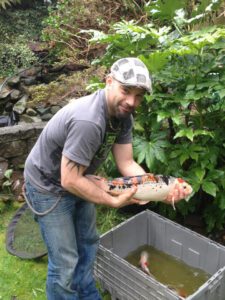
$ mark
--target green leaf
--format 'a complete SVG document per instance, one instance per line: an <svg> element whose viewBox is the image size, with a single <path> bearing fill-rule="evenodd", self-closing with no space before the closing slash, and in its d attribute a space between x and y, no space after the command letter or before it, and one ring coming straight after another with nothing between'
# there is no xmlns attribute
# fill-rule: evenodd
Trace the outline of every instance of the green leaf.
<svg viewBox="0 0 225 300"><path fill-rule="evenodd" d="M108 35L102 32L102 31L91 29L87 30L80 30L80 33L87 33L93 36L88 40L91 42L97 42L106 43L110 41L111 40L110 35Z"/></svg>
<svg viewBox="0 0 225 300"><path fill-rule="evenodd" d="M157 114L157 122L160 122L165 119L169 117L171 115L167 112L163 111L159 111Z"/></svg>
<svg viewBox="0 0 225 300"><path fill-rule="evenodd" d="M177 114L173 116L172 117L173 122L177 125L179 125L183 123L182 118L180 113Z"/></svg>
<svg viewBox="0 0 225 300"><path fill-rule="evenodd" d="M179 159L180 160L180 164L183 165L183 164L189 157L189 155L185 153L181 155Z"/></svg>
<svg viewBox="0 0 225 300"><path fill-rule="evenodd" d="M152 17L158 18L162 20L169 19L167 20L171 20L174 17L175 13L175 11L184 7L185 7L186 0L169 0L165 1L161 0L156 0L158 1L149 1L146 5L146 9Z"/></svg>
<svg viewBox="0 0 225 300"><path fill-rule="evenodd" d="M204 135L209 136L213 138L214 136L214 134L212 132L205 130L198 129L194 131L192 128L185 128L187 129L182 129L179 131L177 133L174 137L174 139L178 138L179 137L185 137L192 141L193 142L194 137Z"/></svg>
<svg viewBox="0 0 225 300"><path fill-rule="evenodd" d="M187 84L186 91L189 91L192 90L190 91L194 90L195 86L194 84L189 84L188 86Z"/></svg>
<svg viewBox="0 0 225 300"><path fill-rule="evenodd" d="M166 159L164 151L162 148L157 148L159 149L155 151L155 155L158 160L164 163L166 162Z"/></svg>
<svg viewBox="0 0 225 300"><path fill-rule="evenodd" d="M207 179L216 180L222 177L224 177L224 171L220 170L212 169L214 170L210 170L207 175Z"/></svg>
<svg viewBox="0 0 225 300"><path fill-rule="evenodd" d="M218 90L217 92L219 95L220 99L223 99L225 96L225 89L220 89L222 90Z"/></svg>
<svg viewBox="0 0 225 300"><path fill-rule="evenodd" d="M196 191L196 194L199 190L201 186L201 184L199 182L193 181L191 182L190 182L192 187L195 193Z"/></svg>
<svg viewBox="0 0 225 300"><path fill-rule="evenodd" d="M7 169L4 174L4 177L8 179L10 179L12 175L13 171L13 169Z"/></svg>
<svg viewBox="0 0 225 300"><path fill-rule="evenodd" d="M12 182L8 180L4 182L3 181L2 187L8 187L12 185Z"/></svg>
<svg viewBox="0 0 225 300"><path fill-rule="evenodd" d="M170 153L170 158L177 158L181 153L182 155L182 150L175 150Z"/></svg>
<svg viewBox="0 0 225 300"><path fill-rule="evenodd" d="M168 63L168 59L169 53L165 52L163 52L155 51L148 56L140 55L139 57L145 64L152 73L158 72L159 71Z"/></svg>
<svg viewBox="0 0 225 300"><path fill-rule="evenodd" d="M144 129L140 122L136 122L135 120L134 125L134 127L135 131L144 132Z"/></svg>
<svg viewBox="0 0 225 300"><path fill-rule="evenodd" d="M145 95L146 102L149 103L153 101L154 100L154 96L152 95Z"/></svg>
<svg viewBox="0 0 225 300"><path fill-rule="evenodd" d="M202 187L203 191L204 191L209 194L213 196L214 197L216 197L217 186L212 182L204 181L202 185Z"/></svg>
<svg viewBox="0 0 225 300"><path fill-rule="evenodd" d="M154 164L154 153L153 149L149 149L149 151L150 152L146 153L146 161L147 167L151 170Z"/></svg>
<svg viewBox="0 0 225 300"><path fill-rule="evenodd" d="M206 130L202 130L198 129L194 131L193 135L196 136L204 135L209 136L213 138L214 138L214 133Z"/></svg>
<svg viewBox="0 0 225 300"><path fill-rule="evenodd" d="M195 152L190 152L190 156L193 160L198 161L199 154Z"/></svg>
<svg viewBox="0 0 225 300"><path fill-rule="evenodd" d="M205 170L203 169L198 168L194 170L196 171L194 172L197 177L199 180L199 182L203 182L202 181L205 175Z"/></svg>
<svg viewBox="0 0 225 300"><path fill-rule="evenodd" d="M137 137L134 141L134 154L137 159L138 163L140 163L145 162L148 168L152 169L155 162L157 160L165 164L166 160L164 149L168 146L168 142L164 140L158 139L161 135L159 134L154 137L153 136L150 142L149 142L143 138ZM162 134L162 137L164 137L164 134Z"/></svg>
<svg viewBox="0 0 225 300"><path fill-rule="evenodd" d="M179 137L185 137L192 141L193 141L194 136L193 129L189 128L185 128L187 129L182 129L178 131L176 135L175 134L174 139L178 138Z"/></svg>
<svg viewBox="0 0 225 300"><path fill-rule="evenodd" d="M140 152L137 159L139 164L143 162L145 158L146 154L143 150L142 152Z"/></svg>
<svg viewBox="0 0 225 300"><path fill-rule="evenodd" d="M220 193L217 197L217 200L219 204L219 208L222 210L225 210L225 199L223 195L221 194Z"/></svg>

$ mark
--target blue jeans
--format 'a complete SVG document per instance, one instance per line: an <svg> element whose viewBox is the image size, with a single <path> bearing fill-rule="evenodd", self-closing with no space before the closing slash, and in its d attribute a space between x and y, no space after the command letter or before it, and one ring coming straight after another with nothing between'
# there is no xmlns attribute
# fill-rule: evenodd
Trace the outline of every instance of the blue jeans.
<svg viewBox="0 0 225 300"><path fill-rule="evenodd" d="M46 289L48 300L100 300L101 298L96 287L93 275L93 266L98 246L99 237L96 231L96 217L94 204L68 193L62 196L37 191L30 183L26 182L26 196L36 211L41 212L48 210L57 200L61 196L60 201L53 211L44 216L34 216L39 223L42 235L48 250L48 272Z"/></svg>

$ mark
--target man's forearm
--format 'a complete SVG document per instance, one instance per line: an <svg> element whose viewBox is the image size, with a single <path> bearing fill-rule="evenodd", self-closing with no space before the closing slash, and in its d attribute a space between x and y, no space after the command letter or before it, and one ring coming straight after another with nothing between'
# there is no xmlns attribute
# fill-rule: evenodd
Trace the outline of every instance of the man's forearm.
<svg viewBox="0 0 225 300"><path fill-rule="evenodd" d="M122 175L125 176L131 176L142 175L146 173L144 169L137 163L133 160L130 162L125 164L121 167L119 169Z"/></svg>
<svg viewBox="0 0 225 300"><path fill-rule="evenodd" d="M118 208L130 204L137 203L137 200L133 199L132 200L133 196L136 192L136 187L123 192L119 195L111 195L107 193L107 189L105 185L102 181L98 181L94 183L91 179L83 175L85 170L85 167L77 163L70 160L63 156L61 163L61 184L63 188L71 193L76 195L81 198L96 204L103 204L111 207Z"/></svg>
<svg viewBox="0 0 225 300"><path fill-rule="evenodd" d="M103 204L109 206L113 205L112 204L112 196L105 191L100 187L97 186L97 185L87 178L83 176L79 176L81 177L76 177L76 180L73 180L72 178L65 183L63 185L64 188L71 193L76 195L81 198L94 203L99 204Z"/></svg>

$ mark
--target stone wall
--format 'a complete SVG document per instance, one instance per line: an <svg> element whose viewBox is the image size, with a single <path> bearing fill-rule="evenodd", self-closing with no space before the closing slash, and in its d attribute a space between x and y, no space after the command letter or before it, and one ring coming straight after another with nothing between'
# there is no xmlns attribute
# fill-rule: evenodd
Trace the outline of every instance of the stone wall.
<svg viewBox="0 0 225 300"><path fill-rule="evenodd" d="M7 161L10 168L13 168L15 171L19 166L24 163L27 156L35 142L42 130L46 123L44 122L40 122L36 123L32 123L0 128L0 158Z"/></svg>
<svg viewBox="0 0 225 300"><path fill-rule="evenodd" d="M17 125L6 127L0 128L0 201L8 201L14 194L13 200L24 201L22 193L23 181L24 183L23 174L23 168L26 158L44 127L46 123L44 122L36 122L38 123L33 123ZM8 179L5 175L7 170L11 169L12 173ZM5 187L5 182L9 182L9 185Z"/></svg>

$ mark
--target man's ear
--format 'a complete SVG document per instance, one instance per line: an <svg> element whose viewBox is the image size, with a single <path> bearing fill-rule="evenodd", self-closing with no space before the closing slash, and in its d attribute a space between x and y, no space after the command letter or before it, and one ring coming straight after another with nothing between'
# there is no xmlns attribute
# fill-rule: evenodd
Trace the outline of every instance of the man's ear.
<svg viewBox="0 0 225 300"><path fill-rule="evenodd" d="M109 74L106 78L106 84L109 88L112 84L113 82L113 77L110 75Z"/></svg>

